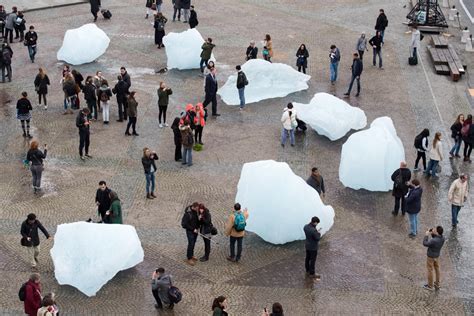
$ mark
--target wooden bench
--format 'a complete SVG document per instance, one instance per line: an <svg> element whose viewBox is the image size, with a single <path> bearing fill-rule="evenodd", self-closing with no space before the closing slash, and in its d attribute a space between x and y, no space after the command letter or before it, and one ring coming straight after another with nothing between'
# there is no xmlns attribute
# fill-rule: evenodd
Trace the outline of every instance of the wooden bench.
<svg viewBox="0 0 474 316"><path fill-rule="evenodd" d="M447 39L442 36L438 35L432 35L431 37L431 41L435 48L448 48L448 44Z"/></svg>
<svg viewBox="0 0 474 316"><path fill-rule="evenodd" d="M433 46L428 46L428 51L431 58L435 67L435 71L437 74L450 75L453 81L458 81L465 72L465 65L463 65L453 46L448 44L447 40L443 36L432 35L431 40Z"/></svg>

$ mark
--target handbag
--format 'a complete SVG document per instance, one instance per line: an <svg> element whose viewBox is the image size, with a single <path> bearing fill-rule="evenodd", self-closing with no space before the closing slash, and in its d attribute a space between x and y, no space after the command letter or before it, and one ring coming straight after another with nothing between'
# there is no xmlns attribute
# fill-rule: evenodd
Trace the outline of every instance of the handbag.
<svg viewBox="0 0 474 316"><path fill-rule="evenodd" d="M214 227L211 223L211 231L210 229L211 235L212 235L214 236L218 234L218 231L216 227Z"/></svg>
<svg viewBox="0 0 474 316"><path fill-rule="evenodd" d="M22 237L20 241L21 246L29 246L29 241L24 237Z"/></svg>

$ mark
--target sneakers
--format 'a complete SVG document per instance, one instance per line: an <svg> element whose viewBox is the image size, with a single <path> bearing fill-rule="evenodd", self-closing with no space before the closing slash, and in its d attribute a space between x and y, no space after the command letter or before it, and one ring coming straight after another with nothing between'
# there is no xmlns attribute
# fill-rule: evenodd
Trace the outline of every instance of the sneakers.
<svg viewBox="0 0 474 316"><path fill-rule="evenodd" d="M344 93L344 97L349 97L350 94L348 93Z"/></svg>
<svg viewBox="0 0 474 316"><path fill-rule="evenodd" d="M164 126L166 127L170 126L166 123L164 123Z"/></svg>
<svg viewBox="0 0 474 316"><path fill-rule="evenodd" d="M133 132L132 135L135 136L139 136L139 134L135 132Z"/></svg>
<svg viewBox="0 0 474 316"><path fill-rule="evenodd" d="M47 105L45 105L44 108L44 110L47 110Z"/></svg>
<svg viewBox="0 0 474 316"><path fill-rule="evenodd" d="M417 167L416 167L412 170L414 171L418 171L421 170Z"/></svg>
<svg viewBox="0 0 474 316"><path fill-rule="evenodd" d="M427 284L426 284L422 287L425 289L429 291L433 291L435 289Z"/></svg>
<svg viewBox="0 0 474 316"><path fill-rule="evenodd" d="M411 233L407 235L411 238L415 238L416 236L416 234Z"/></svg>
<svg viewBox="0 0 474 316"><path fill-rule="evenodd" d="M206 256L204 256L200 258L199 261L201 262L205 262L209 260Z"/></svg>
<svg viewBox="0 0 474 316"><path fill-rule="evenodd" d="M163 124L160 123L159 126L161 128L163 128Z"/></svg>
<svg viewBox="0 0 474 316"><path fill-rule="evenodd" d="M90 158L92 158L92 156L88 154L85 154L85 157Z"/></svg>
<svg viewBox="0 0 474 316"><path fill-rule="evenodd" d="M80 156L80 159L84 161L85 160L85 156Z"/></svg>

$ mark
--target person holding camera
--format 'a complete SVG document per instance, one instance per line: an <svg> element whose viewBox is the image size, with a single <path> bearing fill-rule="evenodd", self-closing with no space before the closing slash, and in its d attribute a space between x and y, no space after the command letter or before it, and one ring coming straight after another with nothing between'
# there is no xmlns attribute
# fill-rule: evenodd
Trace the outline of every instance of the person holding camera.
<svg viewBox="0 0 474 316"><path fill-rule="evenodd" d="M458 221L458 216L459 212L467 199L468 193L468 176L465 174L461 174L458 179L454 180L449 189L448 194L448 200L451 204L452 218L452 227L456 229Z"/></svg>
<svg viewBox="0 0 474 316"><path fill-rule="evenodd" d="M408 192L405 198L406 207L405 208L408 214L410 226L410 230L409 237L414 238L417 234L418 215L421 209L421 199L423 190L420 186L420 182L418 179L414 179L409 186Z"/></svg>
<svg viewBox="0 0 474 316"><path fill-rule="evenodd" d="M424 289L432 291L433 289L440 290L440 269L439 258L441 249L444 245L445 239L443 235L443 231L444 231L442 226L437 226L436 228L432 228L427 231L423 240L423 245L428 248L427 251L427 265L428 283L423 286ZM433 284L433 268L435 271L435 281Z"/></svg>
<svg viewBox="0 0 474 316"><path fill-rule="evenodd" d="M152 293L156 301L155 308L159 309L163 309L163 304L166 304L169 309L173 309L174 305L170 300L168 293L172 283L172 276L166 273L164 268L160 267L153 272L152 277L151 283L152 287Z"/></svg>
<svg viewBox="0 0 474 316"><path fill-rule="evenodd" d="M314 216L309 224L305 225L303 229L306 237L305 245L306 251L305 265L306 273L311 277L315 279L320 279L320 275L315 274L315 265L317 257L317 254L319 246L319 242L321 237L320 228L318 230L317 226L320 222L320 219L318 217Z"/></svg>
<svg viewBox="0 0 474 316"><path fill-rule="evenodd" d="M155 162L155 160L158 160L158 156L155 151L152 151L148 148L146 146L143 150L142 164L143 166L146 179L146 199L153 199L157 197L154 195L155 185L155 173L157 169Z"/></svg>

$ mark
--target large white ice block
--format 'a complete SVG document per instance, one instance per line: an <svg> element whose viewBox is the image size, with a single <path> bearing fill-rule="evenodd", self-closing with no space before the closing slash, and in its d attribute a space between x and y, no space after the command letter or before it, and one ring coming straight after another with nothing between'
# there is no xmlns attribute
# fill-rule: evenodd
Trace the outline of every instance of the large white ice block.
<svg viewBox="0 0 474 316"><path fill-rule="evenodd" d="M297 71L288 65L280 63L271 63L262 59L251 59L242 65L242 71L245 73L249 83L245 88L245 96L246 104L257 102L266 99L284 97L291 93L308 89L307 81L312 77ZM223 87L219 89L218 93L226 104L231 105L240 105L238 90L236 86L237 75L235 74L230 76Z"/></svg>
<svg viewBox="0 0 474 316"><path fill-rule="evenodd" d="M365 189L371 191L389 191L393 185L391 178L391 174L400 166L400 162L405 160L404 148L402 142L398 136L392 121L390 117L381 117L374 120L371 124L369 129L357 132L351 135L347 140L342 147L341 157L339 169L339 178L343 185L355 189Z"/></svg>
<svg viewBox="0 0 474 316"><path fill-rule="evenodd" d="M100 288L116 275L120 271L131 268L143 261L144 253L138 236L134 227L129 225L111 224L99 224L83 222L78 222L58 225L54 240L54 247L50 250L55 269L55 276L59 284L67 284L75 287L88 296L94 296Z"/></svg>
<svg viewBox="0 0 474 316"><path fill-rule="evenodd" d="M99 28L93 23L89 23L75 29L71 29L67 30L64 37L62 46L57 53L57 59L73 65L78 65L92 62L103 54L104 54L109 45L110 40L106 33Z"/></svg>
<svg viewBox="0 0 474 316"><path fill-rule="evenodd" d="M324 93L316 93L309 104L304 104L293 102L298 118L310 125L318 134L326 136L333 141L341 138L352 129L358 130L364 128L367 124L367 118L363 110L352 106L340 99L330 94Z"/></svg>
<svg viewBox="0 0 474 316"><path fill-rule="evenodd" d="M194 29L189 29L180 33L171 32L163 37L163 43L165 47L167 58L167 68L170 69L176 68L180 70L189 69L199 69L201 59L200 55L202 51L202 46L205 41L197 29L193 28ZM213 53L210 60L215 61Z"/></svg>
<svg viewBox="0 0 474 316"><path fill-rule="evenodd" d="M334 211L331 206L323 204L317 191L307 184L305 180L293 173L287 163L269 160L245 163L242 169L235 202L241 203L242 208L248 208L249 214L246 230L256 233L264 240L273 244L282 244L305 239L303 228L309 222L313 216L318 216L321 222L318 227L323 235L332 227L334 219Z"/></svg>

